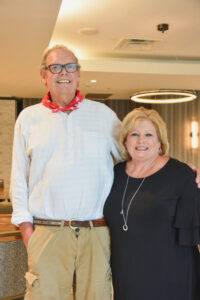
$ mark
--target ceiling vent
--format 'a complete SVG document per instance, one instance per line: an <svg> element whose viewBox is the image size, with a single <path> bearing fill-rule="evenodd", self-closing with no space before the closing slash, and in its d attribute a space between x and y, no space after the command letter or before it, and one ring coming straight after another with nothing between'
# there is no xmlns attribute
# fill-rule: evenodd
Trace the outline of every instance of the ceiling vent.
<svg viewBox="0 0 200 300"><path fill-rule="evenodd" d="M154 40L138 39L123 39L119 41L115 47L116 50L121 50L138 51L144 51L151 50L153 45L159 41Z"/></svg>
<svg viewBox="0 0 200 300"><path fill-rule="evenodd" d="M96 93L87 93L89 94L85 95L85 98L93 100L104 100L110 97L111 95L112 97L112 94L108 94Z"/></svg>

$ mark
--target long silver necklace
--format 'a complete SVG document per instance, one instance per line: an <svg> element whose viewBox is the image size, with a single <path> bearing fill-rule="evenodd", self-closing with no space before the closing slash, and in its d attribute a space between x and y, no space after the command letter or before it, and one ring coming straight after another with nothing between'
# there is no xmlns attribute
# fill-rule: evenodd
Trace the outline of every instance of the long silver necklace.
<svg viewBox="0 0 200 300"><path fill-rule="evenodd" d="M128 218L129 210L132 203L141 187L144 182L146 178L146 177L143 178L137 189L134 193L128 205L126 213L124 211L124 201L126 193L129 180L129 176L128 175L125 188L122 200L122 209L120 213L120 215L121 213L124 221L123 230L126 231L128 230L128 224L127 226Z"/></svg>

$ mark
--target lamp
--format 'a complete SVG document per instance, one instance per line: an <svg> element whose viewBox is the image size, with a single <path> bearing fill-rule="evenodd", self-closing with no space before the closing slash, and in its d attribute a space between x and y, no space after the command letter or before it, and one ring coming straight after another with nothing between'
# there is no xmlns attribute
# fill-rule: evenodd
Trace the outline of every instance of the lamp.
<svg viewBox="0 0 200 300"><path fill-rule="evenodd" d="M192 121L191 124L191 131L190 135L191 139L191 148L193 149L197 149L198 147L198 143L199 145L198 141L199 137L198 126L198 122L196 121Z"/></svg>
<svg viewBox="0 0 200 300"><path fill-rule="evenodd" d="M163 104L178 103L191 101L197 98L196 93L190 92L192 91L182 90L171 90L161 89L159 90L153 90L142 92L137 93L133 96L131 98L133 101L141 103L147 103L152 104L150 103L159 104Z"/></svg>

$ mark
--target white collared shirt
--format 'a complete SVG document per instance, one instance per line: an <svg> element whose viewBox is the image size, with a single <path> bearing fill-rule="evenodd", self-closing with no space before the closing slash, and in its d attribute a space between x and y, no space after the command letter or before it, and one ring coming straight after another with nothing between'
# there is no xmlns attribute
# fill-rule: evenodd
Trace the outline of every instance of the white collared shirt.
<svg viewBox="0 0 200 300"><path fill-rule="evenodd" d="M13 150L13 160L11 176L11 196L13 207L12 223L17 225L23 222L33 222L33 217L48 219L68 220L72 219L85 220L101 218L103 213L103 206L112 186L113 178L113 161L111 152L117 161L121 158L118 153L118 146L117 139L120 126L120 122L115 113L105 105L100 103L85 99L82 103L79 104L79 109L68 114L62 112L54 113L48 108L40 104L33 105L23 110L16 121Z"/></svg>

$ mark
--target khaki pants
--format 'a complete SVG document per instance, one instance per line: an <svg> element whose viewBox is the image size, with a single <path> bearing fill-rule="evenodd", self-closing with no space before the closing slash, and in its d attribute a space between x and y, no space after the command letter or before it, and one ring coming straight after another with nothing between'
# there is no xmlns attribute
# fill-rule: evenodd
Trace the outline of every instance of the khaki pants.
<svg viewBox="0 0 200 300"><path fill-rule="evenodd" d="M110 242L109 231L107 227L80 228L79 233L69 227L37 226L29 241L28 248L28 260L29 270L25 276L27 280L27 290L25 300L71 300L72 294L73 281L75 277L75 289L73 293L75 300L112 300L111 283L111 274L109 262L110 258Z"/></svg>

